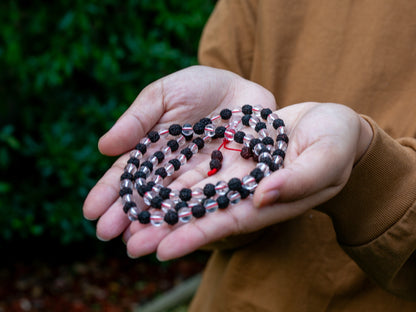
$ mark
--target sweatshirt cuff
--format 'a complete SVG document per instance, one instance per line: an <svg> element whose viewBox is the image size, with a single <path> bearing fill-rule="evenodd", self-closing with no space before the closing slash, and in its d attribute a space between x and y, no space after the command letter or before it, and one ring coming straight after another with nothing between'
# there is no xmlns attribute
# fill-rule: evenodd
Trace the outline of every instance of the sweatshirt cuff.
<svg viewBox="0 0 416 312"><path fill-rule="evenodd" d="M367 151L355 166L346 185L339 194L318 208L331 217L337 234L337 238L341 244L349 246L356 246L368 243L381 235L401 219L415 202L416 196L416 155L415 150L407 146L402 145L387 134L370 118L362 116L368 121L373 130L374 136Z"/></svg>

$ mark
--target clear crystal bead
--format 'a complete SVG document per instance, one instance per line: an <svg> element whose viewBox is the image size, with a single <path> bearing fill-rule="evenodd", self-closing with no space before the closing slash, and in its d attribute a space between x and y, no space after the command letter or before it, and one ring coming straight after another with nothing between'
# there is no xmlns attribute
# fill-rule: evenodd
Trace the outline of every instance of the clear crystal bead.
<svg viewBox="0 0 416 312"><path fill-rule="evenodd" d="M256 189L257 185L256 179L252 176L251 175L247 175L242 178L242 186L249 191L254 191Z"/></svg>
<svg viewBox="0 0 416 312"><path fill-rule="evenodd" d="M264 144L260 143L259 143L255 145L253 150L255 154L255 155L259 156L259 155L265 146Z"/></svg>
<svg viewBox="0 0 416 312"><path fill-rule="evenodd" d="M213 124L207 124L204 129L204 132L205 136L213 137L215 134L215 128Z"/></svg>
<svg viewBox="0 0 416 312"><path fill-rule="evenodd" d="M185 136L189 136L193 134L193 128L191 124L187 123L183 125L182 130L182 134Z"/></svg>
<svg viewBox="0 0 416 312"><path fill-rule="evenodd" d="M146 180L143 178L139 178L135 180L135 187L140 186L142 186L146 184Z"/></svg>
<svg viewBox="0 0 416 312"><path fill-rule="evenodd" d="M286 128L283 126L281 126L277 128L277 132L278 134L282 134L286 133Z"/></svg>
<svg viewBox="0 0 416 312"><path fill-rule="evenodd" d="M158 194L163 187L163 185L161 184L155 184L154 186L153 184L152 191Z"/></svg>
<svg viewBox="0 0 416 312"><path fill-rule="evenodd" d="M189 147L192 153L194 154L198 153L198 149L199 150L197 145L194 143L190 143L188 147Z"/></svg>
<svg viewBox="0 0 416 312"><path fill-rule="evenodd" d="M169 212L169 210L174 208L175 203L171 200L170 199L167 199L163 200L163 201L161 205L161 210L162 208L163 212L167 213L168 210Z"/></svg>
<svg viewBox="0 0 416 312"><path fill-rule="evenodd" d="M285 152L286 152L287 148L287 143L284 141L280 140L276 142L276 149L279 149Z"/></svg>
<svg viewBox="0 0 416 312"><path fill-rule="evenodd" d="M270 125L272 125L274 121L275 120L279 118L279 117L276 113L272 113L268 115L267 119L267 123Z"/></svg>
<svg viewBox="0 0 416 312"><path fill-rule="evenodd" d="M225 195L228 191L229 190L228 185L225 181L218 181L215 186L216 193L219 195Z"/></svg>
<svg viewBox="0 0 416 312"><path fill-rule="evenodd" d="M126 194L122 197L122 201L123 205L129 202L133 202L133 196L130 194Z"/></svg>
<svg viewBox="0 0 416 312"><path fill-rule="evenodd" d="M224 138L228 141L230 142L234 141L234 136L236 132L235 129L232 128L228 128L224 133Z"/></svg>
<svg viewBox="0 0 416 312"><path fill-rule="evenodd" d="M265 137L269 136L269 133L267 129L263 128L264 129L261 129L258 133L260 139L264 139Z"/></svg>
<svg viewBox="0 0 416 312"><path fill-rule="evenodd" d="M151 213L150 217L150 221L153 226L158 227L162 225L163 223L164 215L162 211L158 210L153 210Z"/></svg>
<svg viewBox="0 0 416 312"><path fill-rule="evenodd" d="M243 139L243 142L245 146L249 146L250 145L250 141L255 137L251 134L246 134Z"/></svg>
<svg viewBox="0 0 416 312"><path fill-rule="evenodd" d="M173 190L169 193L169 197L173 202L178 203L180 200L179 195L179 191L177 190Z"/></svg>
<svg viewBox="0 0 416 312"><path fill-rule="evenodd" d="M270 175L270 171L269 166L263 163L259 163L255 166L258 168L264 173L264 176L266 176Z"/></svg>
<svg viewBox="0 0 416 312"><path fill-rule="evenodd" d="M186 156L184 154L180 154L176 157L180 162L181 166L185 165L187 162Z"/></svg>
<svg viewBox="0 0 416 312"><path fill-rule="evenodd" d="M218 204L217 201L211 198L209 198L204 201L204 208L205 208L207 213L211 213L215 212L218 208Z"/></svg>
<svg viewBox="0 0 416 312"><path fill-rule="evenodd" d="M231 191L227 193L227 196L230 201L231 204L236 204L241 200L241 196L239 192L237 191Z"/></svg>
<svg viewBox="0 0 416 312"><path fill-rule="evenodd" d="M123 179L120 183L120 189L124 188L128 188L132 189L133 187L133 182L131 180L127 179Z"/></svg>
<svg viewBox="0 0 416 312"><path fill-rule="evenodd" d="M137 170L136 166L134 164L130 163L129 163L125 166L124 171L124 172L129 173L134 175L134 174Z"/></svg>
<svg viewBox="0 0 416 312"><path fill-rule="evenodd" d="M179 145L179 146L183 146L186 142L186 140L184 136L183 135L179 135L176 140Z"/></svg>
<svg viewBox="0 0 416 312"><path fill-rule="evenodd" d="M192 218L192 212L190 208L188 207L181 207L183 208L179 209L178 214L179 220L183 223L188 223Z"/></svg>
<svg viewBox="0 0 416 312"><path fill-rule="evenodd" d="M131 207L128 212L128 218L130 221L134 221L138 220L139 211L137 207Z"/></svg>
<svg viewBox="0 0 416 312"><path fill-rule="evenodd" d="M167 157L171 155L172 153L172 151L170 147L169 146L165 146L161 151L162 151L165 157Z"/></svg>
<svg viewBox="0 0 416 312"><path fill-rule="evenodd" d="M169 132L169 130L167 129L160 129L158 132L160 137L165 138L168 136Z"/></svg>
<svg viewBox="0 0 416 312"><path fill-rule="evenodd" d="M172 164L168 162L168 163L165 164L164 167L166 171L167 175L168 176L169 176L173 175L174 171L174 166Z"/></svg>
<svg viewBox="0 0 416 312"><path fill-rule="evenodd" d="M204 135L203 140L205 143L210 143L212 141L212 137L210 136L205 136Z"/></svg>
<svg viewBox="0 0 416 312"><path fill-rule="evenodd" d="M194 198L198 200L199 201L201 201L205 196L202 189L198 187L192 190L192 198Z"/></svg>
<svg viewBox="0 0 416 312"><path fill-rule="evenodd" d="M221 122L221 116L219 115L215 115L211 118L211 122L215 125L219 125Z"/></svg>
<svg viewBox="0 0 416 312"><path fill-rule="evenodd" d="M249 123L250 127L254 129L256 126L258 122L260 122L259 118L254 116L252 116L251 118L250 116Z"/></svg>
<svg viewBox="0 0 416 312"><path fill-rule="evenodd" d="M141 143L145 145L147 146L145 147L149 147L151 144L151 140L147 137L145 137L141 139L140 142Z"/></svg>
<svg viewBox="0 0 416 312"><path fill-rule="evenodd" d="M158 158L154 155L150 156L150 158L149 156L148 161L152 163L153 166L156 166L158 163Z"/></svg>
<svg viewBox="0 0 416 312"><path fill-rule="evenodd" d="M261 111L263 108L261 106L257 105L255 106L254 107L253 105L252 110L255 116L260 117L261 115Z"/></svg>
<svg viewBox="0 0 416 312"><path fill-rule="evenodd" d="M130 158L134 158L141 159L143 155L142 154L139 150L134 149L134 151L133 149L130 153Z"/></svg>
<svg viewBox="0 0 416 312"><path fill-rule="evenodd" d="M278 165L279 169L283 164L283 160L284 162L283 158L279 155L275 155L272 160L274 164Z"/></svg>
<svg viewBox="0 0 416 312"><path fill-rule="evenodd" d="M146 178L149 177L150 173L151 173L150 169L146 166L141 166L139 170L139 172L143 172L141 173L145 174Z"/></svg>
<svg viewBox="0 0 416 312"><path fill-rule="evenodd" d="M151 179L151 181L157 184L159 184L163 183L163 178L159 175L153 175Z"/></svg>
<svg viewBox="0 0 416 312"><path fill-rule="evenodd" d="M157 195L154 191L149 191L145 193L143 197L144 201L146 205L150 206L151 204L152 199Z"/></svg>

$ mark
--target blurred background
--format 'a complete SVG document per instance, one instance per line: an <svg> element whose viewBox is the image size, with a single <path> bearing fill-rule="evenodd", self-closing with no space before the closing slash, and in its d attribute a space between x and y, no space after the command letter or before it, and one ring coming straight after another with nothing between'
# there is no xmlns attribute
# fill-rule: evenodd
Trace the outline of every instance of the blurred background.
<svg viewBox="0 0 416 312"><path fill-rule="evenodd" d="M0 311L131 311L140 304L145 303L201 270L206 260L206 254L197 253L175 261L160 263L151 255L138 260L128 260L123 243L119 239L108 243L99 242L95 236L95 224L82 218L82 204L89 190L115 159L100 155L97 149L98 139L132 102L143 87L155 80L179 69L196 64L197 46L202 29L215 4L215 0L118 0L86 1L82 0L32 1L0 1ZM184 306L176 311L187 311Z"/></svg>

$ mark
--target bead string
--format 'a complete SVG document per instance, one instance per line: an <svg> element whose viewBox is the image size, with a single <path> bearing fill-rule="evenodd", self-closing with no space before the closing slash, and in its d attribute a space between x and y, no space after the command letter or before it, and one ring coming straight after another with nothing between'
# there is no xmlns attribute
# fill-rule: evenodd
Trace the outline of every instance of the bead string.
<svg viewBox="0 0 416 312"><path fill-rule="evenodd" d="M212 213L219 209L225 209L231 204L235 204L253 194L261 179L282 167L289 139L285 132L285 125L282 119L269 109L246 104L240 109L223 109L220 113L211 118L205 117L193 125L187 123L182 126L175 124L170 125L168 129L162 129L158 131L150 131L136 146L130 153L130 157L120 179L120 190L119 194L123 203L123 209L131 221L138 221L143 224L151 223L155 226L160 226L164 222L173 225L179 222L188 223L193 218L201 218L207 213ZM177 171L184 165L210 141L219 138L224 139L219 148L211 153L210 170L206 175L210 176L221 170L223 157L220 150L223 146L227 150L239 151L241 156L245 159L253 158L257 165L252 171L241 179L237 178L230 179L228 183L224 181L219 181L215 184L208 183L202 188L173 190L163 185L163 180ZM147 151L151 145L158 142L161 137L169 138L166 146L155 152L141 163ZM147 208L140 210L134 199L133 187L142 198ZM256 139L251 133L247 134L241 130L243 126L250 127L259 135ZM166 161L167 157L178 151L180 146L191 141L177 156ZM228 148L227 144L233 141L244 146L240 149ZM275 141L269 135L268 125L273 127L277 134ZM160 166L153 173L153 169L158 165ZM242 113L241 120L236 116ZM193 139L194 134L199 135Z"/></svg>

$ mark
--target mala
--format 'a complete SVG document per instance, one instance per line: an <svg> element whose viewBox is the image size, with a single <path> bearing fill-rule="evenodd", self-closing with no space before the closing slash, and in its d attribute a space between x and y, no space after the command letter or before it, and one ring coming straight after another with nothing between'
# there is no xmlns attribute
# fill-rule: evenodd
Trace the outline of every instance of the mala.
<svg viewBox="0 0 416 312"><path fill-rule="evenodd" d="M187 123L183 125L173 124L166 129L151 131L143 138L130 153L130 157L120 178L120 189L119 194L122 200L123 209L131 221L138 221L143 224L150 223L155 226L161 226L164 222L170 225L174 225L179 222L186 223L193 218L201 218L207 213L211 213L235 204L253 194L259 182L266 176L282 167L289 139L286 133L284 121L274 112L267 108L245 104L241 109L224 109L217 115L210 118L206 117L193 125ZM174 190L163 185L164 178L171 176L183 166L208 143L215 139L222 139L222 143L217 150L212 151L207 176L212 176L221 169L223 158L222 148L234 151L239 151L242 158L247 159L252 158L256 164L255 168L242 178L231 178L228 182L219 180L216 184L208 183L202 188ZM151 145L158 142L162 138L166 138L166 145L146 158L145 156ZM143 200L145 208L139 208L137 204L138 196L132 193L134 189ZM226 146L232 142L242 145L241 149L233 149ZM242 131L244 127L251 128L251 133ZM167 160L176 151L177 155Z"/></svg>

